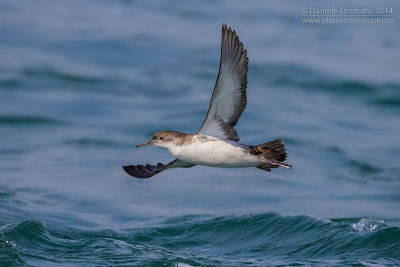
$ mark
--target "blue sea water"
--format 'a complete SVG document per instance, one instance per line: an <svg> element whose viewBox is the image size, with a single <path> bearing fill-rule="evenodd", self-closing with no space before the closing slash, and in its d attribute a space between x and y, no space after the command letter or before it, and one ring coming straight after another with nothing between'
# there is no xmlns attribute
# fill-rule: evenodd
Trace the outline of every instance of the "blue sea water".
<svg viewBox="0 0 400 267"><path fill-rule="evenodd" d="M0 2L0 266L355 266L400 266L400 66L399 3L392 1L337 1L331 3L315 1L61 1L4 1ZM150 147L135 149L135 144L147 141L154 132L167 129L193 133L199 129L206 113L219 66L221 24L225 22L233 27L248 50L249 62L247 107L236 127L243 143L256 144L279 138L286 144L291 170L279 168L270 173L257 169L225 169L202 167L168 170L150 179L133 179L122 170L121 165L169 162L174 158L165 150ZM301 8L329 8L333 5L338 8L393 8L392 24L304 24L301 19Z"/></svg>

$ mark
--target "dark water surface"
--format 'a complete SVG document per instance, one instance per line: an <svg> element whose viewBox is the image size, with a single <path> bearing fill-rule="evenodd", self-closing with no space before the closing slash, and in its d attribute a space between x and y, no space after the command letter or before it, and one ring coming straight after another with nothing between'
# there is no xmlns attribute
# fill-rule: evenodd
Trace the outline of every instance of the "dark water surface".
<svg viewBox="0 0 400 267"><path fill-rule="evenodd" d="M7 1L0 2L0 266L125 266L129 265L176 266L400 266L400 66L399 3L392 1L355 1L354 6L345 1L334 2L336 7L393 7L393 24L302 24L300 14L301 8L331 6L317 1L248 1L208 1L204 2L174 1ZM248 106L236 128L243 143L256 144L277 138L284 139L293 170L277 169L270 173L255 169L224 169L201 167L169 170L148 180L131 179L120 167L126 164L169 162L172 158L167 151L151 147L135 149L135 144L148 140L154 132L167 129L196 133L204 118L218 70L221 25L224 21L236 29L249 54Z"/></svg>

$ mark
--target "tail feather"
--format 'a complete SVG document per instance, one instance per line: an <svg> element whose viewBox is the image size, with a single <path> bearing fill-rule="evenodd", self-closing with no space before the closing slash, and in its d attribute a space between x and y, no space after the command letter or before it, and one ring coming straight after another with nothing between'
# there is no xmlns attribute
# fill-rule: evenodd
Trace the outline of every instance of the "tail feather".
<svg viewBox="0 0 400 267"><path fill-rule="evenodd" d="M260 150L261 150L263 154L266 158L271 160L274 159L281 162L285 161L286 157L287 157L285 145L283 143L281 139L278 139L271 141L255 146Z"/></svg>
<svg viewBox="0 0 400 267"><path fill-rule="evenodd" d="M284 162L285 161L287 156L286 151L285 145L283 144L282 140L278 139L271 141L252 147L252 153L255 154L262 155L268 162L267 166L261 165L258 168L266 170L272 168L278 168L279 166L287 168L293 167L289 164Z"/></svg>

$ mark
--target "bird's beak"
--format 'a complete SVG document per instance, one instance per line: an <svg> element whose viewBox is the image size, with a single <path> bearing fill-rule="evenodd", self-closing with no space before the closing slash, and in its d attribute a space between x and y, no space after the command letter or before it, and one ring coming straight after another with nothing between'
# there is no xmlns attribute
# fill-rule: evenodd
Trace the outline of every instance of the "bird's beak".
<svg viewBox="0 0 400 267"><path fill-rule="evenodd" d="M149 141L144 143L138 144L137 143L136 148L143 146L145 146L152 145L151 141Z"/></svg>

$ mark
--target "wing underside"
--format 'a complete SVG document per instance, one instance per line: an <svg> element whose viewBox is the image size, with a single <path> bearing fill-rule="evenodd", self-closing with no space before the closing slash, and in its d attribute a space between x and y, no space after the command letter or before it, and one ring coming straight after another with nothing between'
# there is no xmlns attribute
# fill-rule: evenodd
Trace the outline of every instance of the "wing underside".
<svg viewBox="0 0 400 267"><path fill-rule="evenodd" d="M201 128L198 133L213 136L222 139L237 141L240 140L234 128L246 106L247 102L246 92L248 64L247 51L243 46L238 37L235 31L223 24L222 30L221 53L219 71L217 79L211 99L209 109L206 117Z"/></svg>

